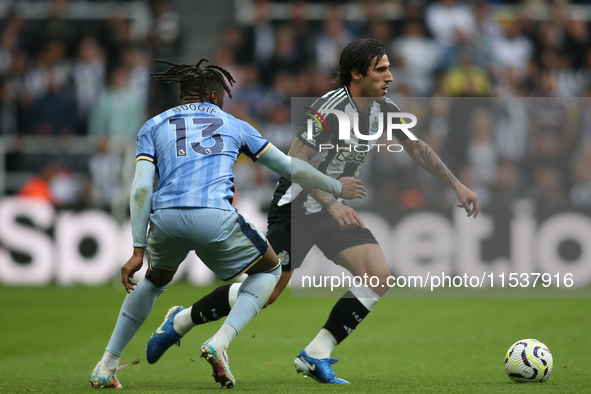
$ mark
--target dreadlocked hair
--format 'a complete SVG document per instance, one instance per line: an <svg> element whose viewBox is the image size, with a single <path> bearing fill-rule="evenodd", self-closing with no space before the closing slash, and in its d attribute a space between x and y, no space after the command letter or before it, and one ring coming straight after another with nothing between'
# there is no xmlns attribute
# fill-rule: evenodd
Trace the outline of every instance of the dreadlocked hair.
<svg viewBox="0 0 591 394"><path fill-rule="evenodd" d="M167 71L150 73L154 79L168 83L177 82L181 84L181 90L184 94L197 95L203 100L213 88L222 87L232 99L231 91L226 81L227 80L232 87L235 81L229 72L220 66L214 65L208 65L201 68L201 63L211 61L206 58L201 58L197 64L177 64L166 60L156 59L157 62L172 66Z"/></svg>

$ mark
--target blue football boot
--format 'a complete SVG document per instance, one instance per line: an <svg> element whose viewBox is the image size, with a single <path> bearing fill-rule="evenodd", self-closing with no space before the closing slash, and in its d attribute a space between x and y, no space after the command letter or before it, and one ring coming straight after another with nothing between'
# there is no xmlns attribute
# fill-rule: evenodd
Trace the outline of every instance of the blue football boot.
<svg viewBox="0 0 591 394"><path fill-rule="evenodd" d="M303 373L303 375L311 377L321 383L345 384L349 384L349 382L343 379L337 378L332 368L332 364L334 364L339 360L326 358L322 359L317 359L309 357L303 349L294 360L294 364L298 373Z"/></svg>
<svg viewBox="0 0 591 394"><path fill-rule="evenodd" d="M186 309L180 306L175 306L169 309L161 326L153 333L148 342L146 350L146 356L148 363L152 364L157 362L167 349L176 343L180 347L180 340L182 336L175 331L173 324L174 317L181 311Z"/></svg>

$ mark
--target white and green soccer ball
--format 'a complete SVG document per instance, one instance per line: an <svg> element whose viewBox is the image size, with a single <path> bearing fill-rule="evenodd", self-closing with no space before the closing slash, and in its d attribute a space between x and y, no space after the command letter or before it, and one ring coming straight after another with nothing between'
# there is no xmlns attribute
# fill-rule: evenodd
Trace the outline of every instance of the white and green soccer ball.
<svg viewBox="0 0 591 394"><path fill-rule="evenodd" d="M505 359L505 366L506 372L510 379L516 382L545 382L549 377L552 371L553 365L553 360L551 352L545 344L535 339L523 339L513 344L507 352Z"/></svg>

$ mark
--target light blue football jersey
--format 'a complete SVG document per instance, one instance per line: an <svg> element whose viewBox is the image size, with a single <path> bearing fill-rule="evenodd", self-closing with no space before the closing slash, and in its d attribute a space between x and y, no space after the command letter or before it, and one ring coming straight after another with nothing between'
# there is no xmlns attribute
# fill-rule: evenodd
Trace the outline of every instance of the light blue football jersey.
<svg viewBox="0 0 591 394"><path fill-rule="evenodd" d="M148 160L156 165L159 176L158 187L152 198L152 209L192 207L206 207L233 210L231 205L234 193L233 180L233 167L239 155L243 153L255 161L272 146L259 132L247 123L228 114L215 105L207 103L191 103L178 106L158 115L146 122L138 134L136 160Z"/></svg>

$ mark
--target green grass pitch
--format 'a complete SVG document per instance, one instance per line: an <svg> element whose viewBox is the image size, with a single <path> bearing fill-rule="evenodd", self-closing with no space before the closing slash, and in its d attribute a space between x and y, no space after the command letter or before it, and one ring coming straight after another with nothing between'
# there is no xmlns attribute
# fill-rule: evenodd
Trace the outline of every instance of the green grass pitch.
<svg viewBox="0 0 591 394"><path fill-rule="evenodd" d="M230 363L237 381L234 392L293 393L337 392L348 393L570 393L589 392L591 385L591 299L383 299L351 337L335 349L333 356L341 360L335 367L336 375L350 381L352 385L323 385L295 373L293 359L323 325L334 299L292 299L286 291L273 306L261 312L233 342L229 349ZM54 286L39 288L0 287L0 393L91 393L88 376L101 356L108 341L125 293L121 284L98 287L78 287L62 288ZM145 362L144 349L151 332L159 325L169 306L189 304L214 288L197 288L181 282L172 284L158 300L152 314L123 354L122 362L142 360L117 374L126 392L151 393L188 393L218 390L219 385L214 384L209 364L199 358L199 345L216 331L221 322L198 326L181 341L182 347L172 347L156 365ZM538 338L549 347L554 357L554 370L548 382L541 384L513 384L506 376L503 365L505 352L515 341L528 337Z"/></svg>

